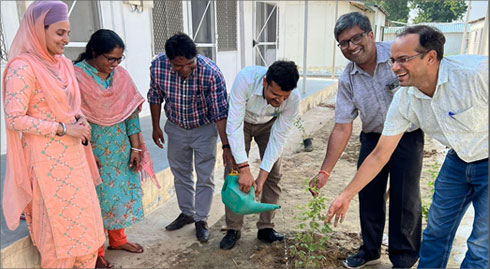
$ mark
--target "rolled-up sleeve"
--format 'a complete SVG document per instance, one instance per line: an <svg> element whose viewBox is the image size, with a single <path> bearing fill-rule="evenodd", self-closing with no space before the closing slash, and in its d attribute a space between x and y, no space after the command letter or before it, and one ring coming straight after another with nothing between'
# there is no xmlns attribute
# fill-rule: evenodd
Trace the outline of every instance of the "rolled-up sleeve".
<svg viewBox="0 0 490 269"><path fill-rule="evenodd" d="M382 133L382 135L387 136L394 136L403 133L411 126L411 122L401 113L402 109L404 111L408 110L407 103L403 98L406 89L401 88L397 91L394 96L388 111L387 114Z"/></svg>
<svg viewBox="0 0 490 269"><path fill-rule="evenodd" d="M150 88L147 95L148 102L151 104L160 104L162 103L164 98L163 93L158 82L158 79L161 74L162 70L161 69L158 65L159 61L156 58L152 63L150 67L150 73L151 79L150 84Z"/></svg>
<svg viewBox="0 0 490 269"><path fill-rule="evenodd" d="M231 150L236 163L242 163L248 161L248 158L245 150L244 135L243 129L244 127L244 119L246 111L247 93L249 85L246 80L245 76L239 72L236 77L230 92L229 101L229 107L226 127L226 131Z"/></svg>
<svg viewBox="0 0 490 269"><path fill-rule="evenodd" d="M207 102L209 111L210 111L212 116L211 121L215 122L223 119L227 118L228 112L228 107L226 87L225 80L220 71L216 71L214 77L212 75L210 96L211 100Z"/></svg>
<svg viewBox="0 0 490 269"><path fill-rule="evenodd" d="M275 121L272 126L268 144L262 161L260 167L263 170L270 172L274 164L280 156L282 152L288 134L295 120L298 116L299 112L299 106L301 98L299 94L297 93L291 95L285 108L279 115Z"/></svg>

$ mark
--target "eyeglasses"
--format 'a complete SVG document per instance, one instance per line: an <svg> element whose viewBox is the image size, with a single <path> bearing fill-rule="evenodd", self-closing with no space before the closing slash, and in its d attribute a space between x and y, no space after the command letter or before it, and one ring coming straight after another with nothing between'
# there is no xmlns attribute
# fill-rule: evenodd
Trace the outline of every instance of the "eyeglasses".
<svg viewBox="0 0 490 269"><path fill-rule="evenodd" d="M104 54L102 54L107 60L109 62L112 64L118 62L116 63L120 63L125 59L125 55L123 55L119 58L113 57L109 57Z"/></svg>
<svg viewBox="0 0 490 269"><path fill-rule="evenodd" d="M352 37L351 39L347 40L340 41L338 45L337 46L341 49L347 49L349 46L349 42L350 42L355 45L359 44L362 40L363 36L367 34L369 32L363 32L358 34L357 34Z"/></svg>
<svg viewBox="0 0 490 269"><path fill-rule="evenodd" d="M390 58L391 64L396 64L394 63L403 64L414 59L415 58L420 55L424 55L428 52L422 52L417 54L416 54L412 56L406 57L401 57L396 59L392 58Z"/></svg>

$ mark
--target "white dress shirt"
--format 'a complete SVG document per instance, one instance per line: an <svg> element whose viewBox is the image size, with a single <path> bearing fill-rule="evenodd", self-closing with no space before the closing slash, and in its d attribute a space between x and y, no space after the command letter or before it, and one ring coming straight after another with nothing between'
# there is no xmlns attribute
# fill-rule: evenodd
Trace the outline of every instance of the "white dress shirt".
<svg viewBox="0 0 490 269"><path fill-rule="evenodd" d="M274 107L268 104L264 97L263 88L263 80L266 76L267 68L262 66L251 66L245 68L237 74L229 96L229 111L227 121L226 132L235 162L240 163L247 162L248 158L245 150L244 135L243 127L245 122L253 124L261 124L266 123L276 117L276 119L272 126L269 141L261 163L260 168L268 172L271 170L273 165L280 156L289 131L295 120L298 115L301 96L297 89L293 90L288 98L278 107Z"/></svg>
<svg viewBox="0 0 490 269"><path fill-rule="evenodd" d="M386 136L392 136L404 132L412 123L417 125L426 133L443 144L455 150L459 158L466 162L472 162L488 158L488 74L488 57L477 55L457 55L443 58L440 64L436 89L432 98L426 95L415 87L405 87L398 90L394 97L389 109L382 134Z"/></svg>

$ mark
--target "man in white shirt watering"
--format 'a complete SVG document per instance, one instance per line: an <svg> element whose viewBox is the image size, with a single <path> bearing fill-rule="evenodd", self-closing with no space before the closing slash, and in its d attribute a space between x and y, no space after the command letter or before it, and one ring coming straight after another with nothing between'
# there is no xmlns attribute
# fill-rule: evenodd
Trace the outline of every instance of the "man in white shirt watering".
<svg viewBox="0 0 490 269"><path fill-rule="evenodd" d="M379 171L390 157L404 132L412 124L417 125L427 134L450 148L436 181L433 199L429 212L427 227L424 232L420 253L419 268L442 268L446 267L457 227L471 202L475 210L475 215L472 232L467 241L468 250L460 268L488 268L488 57L476 55L461 55L442 58L445 38L441 32L429 26L422 25L408 27L401 32L393 43L391 59L392 69L403 87L395 94L387 115L381 138L372 153L366 158L351 182L330 206L326 219L328 222L335 216L335 223L343 220L351 200Z"/></svg>
<svg viewBox="0 0 490 269"><path fill-rule="evenodd" d="M261 194L261 203L277 204L281 191L278 183L281 178L281 160L280 156L288 133L298 114L301 97L299 92L295 90L299 76L295 63L290 61L276 61L268 68L261 66L253 66L244 68L236 77L230 92L229 103L229 111L226 129L229 145L223 145L223 149L230 146L240 174L239 181L240 189L247 194L253 185L257 196ZM234 213L226 207L226 217L227 233L220 243L220 249L232 249L241 235L240 230L243 224L243 216ZM284 236L276 232L272 220L274 216L274 210L260 213L257 224L259 240L270 243L283 240ZM251 173L248 161L248 155L252 138L258 144L261 160L260 171L256 179ZM227 173L231 168L227 167Z"/></svg>

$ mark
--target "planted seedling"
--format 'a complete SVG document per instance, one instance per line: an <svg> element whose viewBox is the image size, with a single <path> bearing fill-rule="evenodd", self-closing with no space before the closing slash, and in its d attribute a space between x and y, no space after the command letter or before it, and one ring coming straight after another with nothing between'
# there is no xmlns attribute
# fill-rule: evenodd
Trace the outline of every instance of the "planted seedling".
<svg viewBox="0 0 490 269"><path fill-rule="evenodd" d="M300 213L293 218L302 221L296 227L304 231L297 233L293 239L293 245L290 246L291 255L294 256L295 267L309 267L314 268L321 267L325 258L322 254L326 249L326 243L329 238L327 234L332 231L328 223L324 223L326 209L325 198L320 195L316 195L311 198L305 206L298 206ZM309 179L305 181L305 191L309 193L310 189L319 194L320 194L320 189L315 188L310 188L309 184L310 180Z"/></svg>

